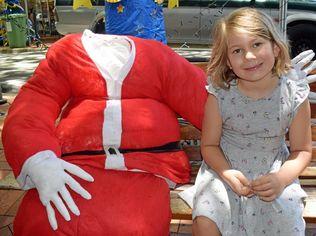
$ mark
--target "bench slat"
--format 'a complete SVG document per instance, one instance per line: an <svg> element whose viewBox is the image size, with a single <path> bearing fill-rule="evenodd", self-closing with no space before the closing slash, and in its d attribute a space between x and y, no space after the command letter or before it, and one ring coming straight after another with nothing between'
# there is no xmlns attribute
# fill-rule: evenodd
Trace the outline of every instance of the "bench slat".
<svg viewBox="0 0 316 236"><path fill-rule="evenodd" d="M304 188L308 196L305 200L305 206L304 210L303 215L304 218L307 223L316 223L316 187L307 187L309 188Z"/></svg>
<svg viewBox="0 0 316 236"><path fill-rule="evenodd" d="M189 124L180 124L180 132L181 136L180 136L182 140L200 140L201 138L201 133L198 129L193 126Z"/></svg>
<svg viewBox="0 0 316 236"><path fill-rule="evenodd" d="M304 179L300 178L299 180L300 184L304 187L311 186L316 187L316 181L315 177L314 179Z"/></svg>
<svg viewBox="0 0 316 236"><path fill-rule="evenodd" d="M316 178L316 162L311 162L309 166L300 174L300 178Z"/></svg>
<svg viewBox="0 0 316 236"><path fill-rule="evenodd" d="M190 161L201 161L202 159L202 157L200 151L200 147L198 146L184 146L183 149L189 158Z"/></svg>
<svg viewBox="0 0 316 236"><path fill-rule="evenodd" d="M192 218L192 210L178 195L179 191L171 191L170 194L170 201L172 213L172 219L176 219L191 220Z"/></svg>

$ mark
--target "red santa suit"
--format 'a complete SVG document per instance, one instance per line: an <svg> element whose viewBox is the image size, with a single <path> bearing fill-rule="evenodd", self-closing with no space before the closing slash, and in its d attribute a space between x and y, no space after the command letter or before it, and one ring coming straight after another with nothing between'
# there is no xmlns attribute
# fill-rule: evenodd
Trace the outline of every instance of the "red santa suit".
<svg viewBox="0 0 316 236"><path fill-rule="evenodd" d="M45 60L41 61L33 76L22 88L11 107L3 129L3 143L6 157L23 189L30 189L23 200L15 220L14 229L16 235L49 235L55 233L62 235L168 235L171 214L168 186L189 181L190 167L187 156L178 146L180 135L177 114L188 120L197 127L201 127L205 101L207 96L205 88L206 82L204 72L191 64L164 45L156 41L124 36L98 35L86 30L83 34L69 35L60 40L49 49ZM67 222L56 212L59 229L54 232L49 225L44 207L40 201L32 180L28 174L30 161L42 158L43 154L52 153L64 160L80 167L92 175L95 181L91 183L76 179L93 197L88 201L75 193L71 194L81 213L79 217L71 215L71 221Z"/></svg>

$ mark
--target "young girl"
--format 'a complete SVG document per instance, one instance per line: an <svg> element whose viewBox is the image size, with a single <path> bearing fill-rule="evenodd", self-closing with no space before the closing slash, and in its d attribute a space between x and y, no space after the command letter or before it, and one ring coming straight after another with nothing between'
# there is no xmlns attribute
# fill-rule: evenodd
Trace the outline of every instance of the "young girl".
<svg viewBox="0 0 316 236"><path fill-rule="evenodd" d="M208 73L211 78L211 82L207 89L209 96L206 104L205 115L202 132L201 150L204 161L201 167L194 187L180 194L187 202L194 193L193 206L193 235L243 235L254 236L267 235L271 236L278 235L290 236L295 235L305 235L305 223L302 216L303 208L302 198L306 197L306 193L301 188L297 178L311 160L310 106L307 97L310 90L306 80L290 80L284 75L290 68L290 59L287 45L279 34L270 17L254 9L248 8L242 8L233 12L227 17L219 21L213 32L213 47L211 59L208 68ZM289 131L291 152L288 151L285 141L285 134Z"/></svg>

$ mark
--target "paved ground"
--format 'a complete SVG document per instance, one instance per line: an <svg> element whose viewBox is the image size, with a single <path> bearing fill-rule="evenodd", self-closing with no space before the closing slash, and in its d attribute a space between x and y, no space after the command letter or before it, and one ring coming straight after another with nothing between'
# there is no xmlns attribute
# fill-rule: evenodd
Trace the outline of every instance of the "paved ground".
<svg viewBox="0 0 316 236"><path fill-rule="evenodd" d="M11 53L4 53L0 54L0 82L5 91L9 85L14 91L17 91L26 81L33 73L38 64L40 60L42 60L45 56L46 51L29 51L31 52Z"/></svg>
<svg viewBox="0 0 316 236"><path fill-rule="evenodd" d="M175 52L184 57L188 60L192 62L207 62L209 59L211 51L209 48L173 48Z"/></svg>

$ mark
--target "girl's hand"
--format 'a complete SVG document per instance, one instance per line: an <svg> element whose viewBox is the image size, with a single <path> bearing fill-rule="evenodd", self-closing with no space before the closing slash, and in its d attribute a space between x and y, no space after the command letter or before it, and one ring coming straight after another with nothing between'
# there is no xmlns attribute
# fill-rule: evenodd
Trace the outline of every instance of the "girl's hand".
<svg viewBox="0 0 316 236"><path fill-rule="evenodd" d="M236 194L240 196L245 196L250 197L252 194L250 186L250 182L243 174L243 173L237 170L231 169L227 170L225 170L221 175L221 176L225 182L229 185Z"/></svg>
<svg viewBox="0 0 316 236"><path fill-rule="evenodd" d="M263 176L259 177L253 181L252 181L251 185L252 191L253 189L254 194L258 195L261 200L268 202L275 200L282 192L285 187L281 178L279 178L278 173L270 173Z"/></svg>

